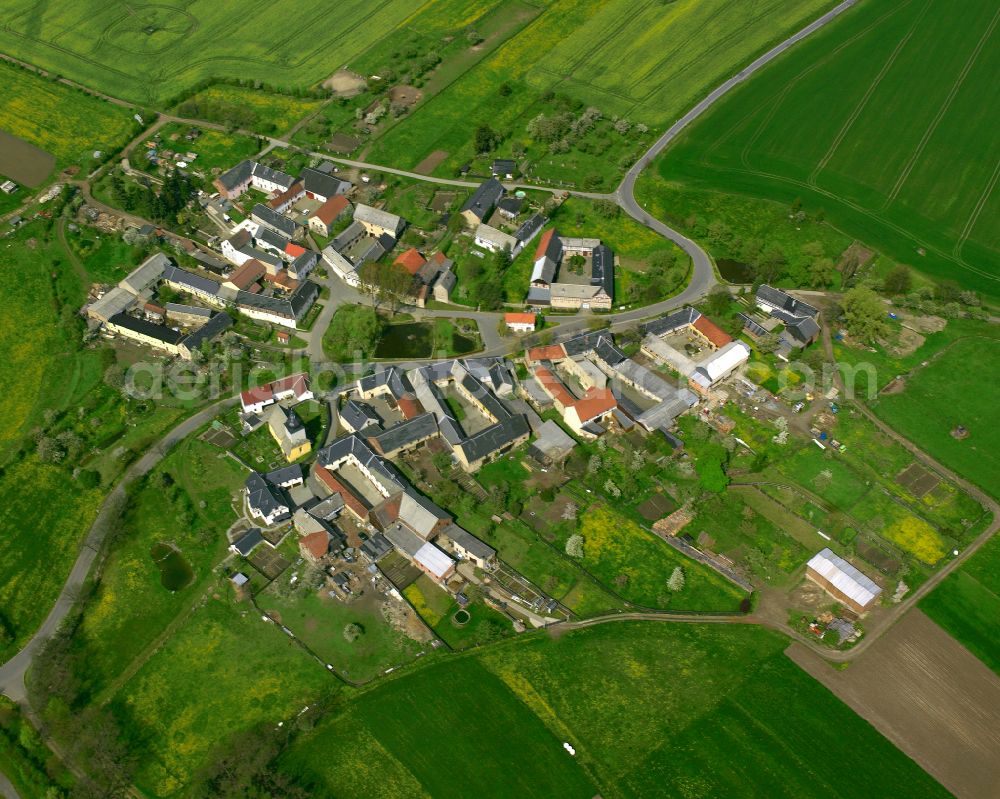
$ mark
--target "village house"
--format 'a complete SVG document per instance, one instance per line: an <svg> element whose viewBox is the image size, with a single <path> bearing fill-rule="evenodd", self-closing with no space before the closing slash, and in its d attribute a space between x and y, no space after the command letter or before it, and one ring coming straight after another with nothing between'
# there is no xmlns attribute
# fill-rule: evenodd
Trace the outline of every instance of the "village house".
<svg viewBox="0 0 1000 799"><path fill-rule="evenodd" d="M285 192L295 183L295 179L290 175L250 160L245 160L220 175L213 183L222 197L231 200L237 199L248 189L252 186L265 194L271 194Z"/></svg>
<svg viewBox="0 0 1000 799"><path fill-rule="evenodd" d="M537 315L533 313L521 313L509 312L504 314L504 322L508 330L517 333L526 333L535 332Z"/></svg>
<svg viewBox="0 0 1000 799"><path fill-rule="evenodd" d="M529 284L527 299L529 305L572 310L611 310L614 297L614 253L598 239L560 237L556 229L552 228L543 234L536 249L535 258ZM574 281L570 279L569 266L575 258L582 259L585 266L589 261L589 278Z"/></svg>
<svg viewBox="0 0 1000 799"><path fill-rule="evenodd" d="M303 234L302 226L288 217L273 210L264 204L258 204L253 207L251 214L252 220L289 239L294 240L300 239Z"/></svg>
<svg viewBox="0 0 1000 799"><path fill-rule="evenodd" d="M350 209L350 203L344 195L336 195L323 203L309 218L309 228L315 233L323 237L329 237L334 222Z"/></svg>
<svg viewBox="0 0 1000 799"><path fill-rule="evenodd" d="M464 203L459 212L468 227L478 226L487 220L499 201L505 195L505 190L501 182L494 177L483 182Z"/></svg>
<svg viewBox="0 0 1000 799"><path fill-rule="evenodd" d="M515 237L500 230L480 222L475 231L474 242L477 246L494 253L506 251L514 257L519 243Z"/></svg>
<svg viewBox="0 0 1000 799"><path fill-rule="evenodd" d="M264 476L257 472L252 472L245 482L244 492L247 508L253 517L258 519L267 526L272 526L287 520L291 518L290 507L281 490L267 481Z"/></svg>
<svg viewBox="0 0 1000 799"><path fill-rule="evenodd" d="M491 168L492 175L496 178L511 180L513 179L517 168L516 161L509 159L498 159L493 160Z"/></svg>
<svg viewBox="0 0 1000 799"><path fill-rule="evenodd" d="M298 180L302 182L305 194L310 199L317 200L324 204L336 197L344 195L350 191L352 184L331 174L332 164L325 162L318 168L307 168L302 170Z"/></svg>
<svg viewBox="0 0 1000 799"><path fill-rule="evenodd" d="M274 404L269 410L266 417L270 433L278 445L287 461L291 462L304 456L311 451L311 443L308 438L304 425L296 412L292 409L287 409L279 404Z"/></svg>

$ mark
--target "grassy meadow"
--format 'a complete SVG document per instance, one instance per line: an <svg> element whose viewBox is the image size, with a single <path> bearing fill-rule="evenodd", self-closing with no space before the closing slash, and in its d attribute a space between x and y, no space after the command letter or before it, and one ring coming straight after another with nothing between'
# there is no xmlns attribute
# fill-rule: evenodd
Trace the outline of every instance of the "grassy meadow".
<svg viewBox="0 0 1000 799"><path fill-rule="evenodd" d="M987 388L1000 385L1000 339L993 337L968 337L957 340L927 366L915 368L906 381L902 392L882 395L875 408L879 416L903 435L914 441L940 461L996 498L1000 499L1000 432L996 427L996 392ZM961 424L969 430L969 438L956 440L950 432Z"/></svg>
<svg viewBox="0 0 1000 799"><path fill-rule="evenodd" d="M786 207L798 198L810 216L821 215L840 230L931 276L956 280L966 288L1000 296L1000 230L995 168L1000 151L993 124L1000 50L988 42L1000 20L995 4L984 0L969 2L958 16L947 2L900 4L877 0L859 4L729 95L700 120L657 162L658 175L644 182L642 196L651 200L677 186L720 194L774 200ZM735 235L747 238L749 225L737 225Z"/></svg>
<svg viewBox="0 0 1000 799"><path fill-rule="evenodd" d="M121 146L136 132L137 126L129 109L117 106L19 68L0 61L0 74L5 88L0 98L0 129L26 141L54 156L58 167L77 165L88 171L97 164L92 157L95 150L106 152Z"/></svg>
<svg viewBox="0 0 1000 799"><path fill-rule="evenodd" d="M993 537L961 567L945 579L937 588L921 601L920 608L994 671L1000 674L1000 538Z"/></svg>
<svg viewBox="0 0 1000 799"><path fill-rule="evenodd" d="M513 795L583 797L758 795L780 797L946 796L944 790L869 725L784 657L785 639L759 628L646 623L614 623L553 637L541 633L480 651L475 656L434 663L357 695L336 714L296 741L279 764L317 796L333 792L345 797L462 796L505 797ZM489 713L469 713L456 697L470 697ZM575 758L562 751L563 740L576 748ZM488 740L489 758L481 757L480 747Z"/></svg>

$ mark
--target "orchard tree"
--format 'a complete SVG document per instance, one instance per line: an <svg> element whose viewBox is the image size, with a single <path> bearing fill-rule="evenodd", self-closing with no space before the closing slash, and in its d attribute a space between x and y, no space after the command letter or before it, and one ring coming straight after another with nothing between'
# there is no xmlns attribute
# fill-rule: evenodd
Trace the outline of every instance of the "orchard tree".
<svg viewBox="0 0 1000 799"><path fill-rule="evenodd" d="M885 303L873 290L864 286L859 286L847 291L842 300L842 308L848 330L853 337L868 343L887 337L890 330Z"/></svg>

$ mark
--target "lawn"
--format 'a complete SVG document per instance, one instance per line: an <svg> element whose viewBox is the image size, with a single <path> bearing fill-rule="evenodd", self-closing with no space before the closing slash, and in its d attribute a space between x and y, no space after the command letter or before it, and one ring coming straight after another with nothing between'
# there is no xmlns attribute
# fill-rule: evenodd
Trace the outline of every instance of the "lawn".
<svg viewBox="0 0 1000 799"><path fill-rule="evenodd" d="M470 615L470 620L463 625L454 624L453 618L460 608L454 598L425 575L421 576L404 590L404 596L438 637L442 639L451 649L458 650L491 642L512 633L512 621L503 614L487 606L481 601L472 601L464 608Z"/></svg>
<svg viewBox="0 0 1000 799"><path fill-rule="evenodd" d="M996 423L996 391L986 388L1000 386L1000 339L968 337L958 340L926 367L914 369L906 381L902 392L881 396L874 408L877 414L896 430L920 446L942 463L1000 500L1000 431ZM966 439L957 439L950 434L960 424L970 432Z"/></svg>
<svg viewBox="0 0 1000 799"><path fill-rule="evenodd" d="M200 603L183 625L111 700L110 706L141 760L135 783L143 793L161 798L180 792L213 749L236 731L264 721L287 722L315 698L334 689L337 684L324 668L296 647L274 624L264 624L250 607L233 605L225 587L220 586L217 594Z"/></svg>
<svg viewBox="0 0 1000 799"><path fill-rule="evenodd" d="M879 0L858 5L738 88L692 126L655 166L660 180L644 183L643 199L653 199L664 183L712 192L774 200L788 208L798 197L810 221L823 215L837 228L896 259L937 278L955 279L966 288L1000 296L1000 228L995 166L1000 148L994 134L993 103L983 103L984 93L995 92L1000 50L988 43L997 23L995 2L973 0L959 17L948 4L900 4ZM736 224L733 234L746 240L753 234L746 225Z"/></svg>
<svg viewBox="0 0 1000 799"><path fill-rule="evenodd" d="M228 542L224 533L235 520L231 497L241 488L247 473L215 447L191 437L171 452L149 477L131 491L129 504L123 517L121 543L112 550L92 596L88 600L73 644L81 650L87 664L84 689L92 695L100 695L175 619L187 611L217 579L211 569L224 558ZM153 546L165 542L179 553L193 573L189 583L176 591L163 586L160 571L151 554Z"/></svg>
<svg viewBox="0 0 1000 799"><path fill-rule="evenodd" d="M0 67L4 88L0 101L0 129L40 148L53 156L57 167L80 166L86 172L98 165L93 156L94 151L109 152L123 145L139 130L130 110L98 99L79 91L3 62ZM0 31L0 40L5 40L9 34ZM0 154L0 172L3 171L3 156ZM11 52L4 43L0 49Z"/></svg>
<svg viewBox="0 0 1000 799"><path fill-rule="evenodd" d="M474 796L668 796L882 797L947 796L927 774L830 693L783 656L786 639L758 628L627 622L609 624L559 636L531 635L458 660L435 663L358 695L337 714L294 743L281 762L282 769L321 796L334 791L346 797ZM456 697L471 697L489 713L468 713ZM575 747L575 758L562 751L563 740Z"/></svg>
<svg viewBox="0 0 1000 799"><path fill-rule="evenodd" d="M710 568L688 558L634 522L603 506L590 506L581 516L577 532L584 540L581 565L602 583L625 600L642 606L675 610L736 612L745 595L743 591ZM665 586L675 567L682 567L686 578L685 586L679 593L671 593ZM560 545L564 544L569 535L565 531L560 538Z"/></svg>
<svg viewBox="0 0 1000 799"><path fill-rule="evenodd" d="M190 126L178 123L167 123L154 136L145 141L155 143L159 152L170 150L179 154L194 152L198 157L189 163L189 171L200 173L205 176L206 189L218 170L225 171L242 160L254 156L262 147L261 140L240 134ZM132 150L131 161L135 168L144 169L148 162L146 156L147 148L144 142ZM193 129L200 134L192 141L184 137Z"/></svg>
<svg viewBox="0 0 1000 799"><path fill-rule="evenodd" d="M958 640L990 668L1000 675L1000 538L993 537L961 567L949 576L920 603L920 608Z"/></svg>
<svg viewBox="0 0 1000 799"><path fill-rule="evenodd" d="M235 121L239 123L237 127L248 129L264 134L280 135L285 133L300 119L316 111L323 104L320 99L299 97L230 85L215 85L200 91L180 104L175 111L182 117L200 119L229 125ZM234 155L228 165L236 163L242 156Z"/></svg>
<svg viewBox="0 0 1000 799"><path fill-rule="evenodd" d="M346 602L328 595L329 589L286 597L278 594L273 585L255 597L258 605L266 611L278 611L282 625L288 627L321 658L352 681L361 682L373 679L388 668L397 667L411 660L422 648L420 644L392 628L380 613L379 604L383 601L366 587L366 596ZM342 633L347 624L359 624L365 632L355 642L348 642Z"/></svg>

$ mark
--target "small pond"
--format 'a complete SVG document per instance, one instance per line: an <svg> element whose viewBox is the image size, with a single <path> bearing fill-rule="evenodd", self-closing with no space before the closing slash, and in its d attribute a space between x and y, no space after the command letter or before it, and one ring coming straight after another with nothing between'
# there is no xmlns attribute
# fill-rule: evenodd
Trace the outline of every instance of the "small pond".
<svg viewBox="0 0 1000 799"><path fill-rule="evenodd" d="M716 262L720 276L727 282L739 284L752 283L754 279L753 268L748 264L731 259L718 259Z"/></svg>
<svg viewBox="0 0 1000 799"><path fill-rule="evenodd" d="M432 327L426 323L415 322L389 325L385 329L377 345L374 353L376 358L425 358L430 356L432 335Z"/></svg>
<svg viewBox="0 0 1000 799"><path fill-rule="evenodd" d="M171 591L176 591L185 587L192 581L194 576L192 568L180 552L172 546L162 542L153 545L150 551L150 555L160 570L162 586Z"/></svg>
<svg viewBox="0 0 1000 799"><path fill-rule="evenodd" d="M453 624L460 627L465 625L470 621L471 617L470 613L464 609L460 609L453 615L452 620Z"/></svg>

